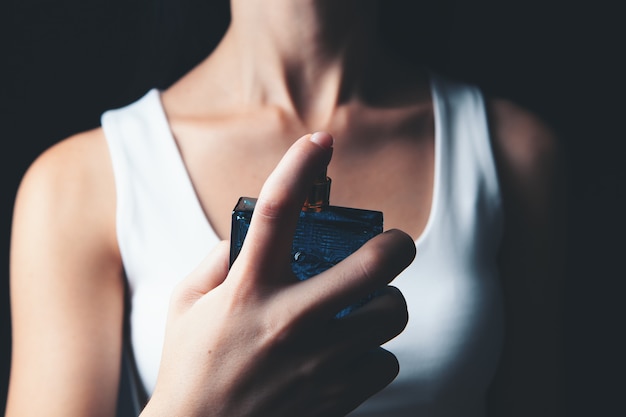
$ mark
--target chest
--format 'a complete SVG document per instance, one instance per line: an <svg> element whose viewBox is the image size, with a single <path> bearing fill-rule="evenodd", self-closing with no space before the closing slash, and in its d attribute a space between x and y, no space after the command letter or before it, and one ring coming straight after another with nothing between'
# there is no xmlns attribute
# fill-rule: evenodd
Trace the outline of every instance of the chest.
<svg viewBox="0 0 626 417"><path fill-rule="evenodd" d="M391 386L365 404L362 415L376 409L387 415L436 415L457 416L459 408L467 415L480 415L480 410L472 411L470 407L479 407L498 359L502 330L501 298L495 262L499 232L499 193L494 180L495 170L490 160L486 132L479 129L452 129L441 112L438 125L443 127L437 137L402 135L374 135L357 149L341 144L347 132L364 138L364 130L331 130L339 140L328 172L334 181L331 204L377 209L383 205L387 227L397 224L412 226L401 218L403 210L413 213L420 208L430 213L413 225L427 229L417 240L418 254L416 260L393 284L401 289L409 306L409 323L405 332L386 346L396 354L401 364L401 373ZM197 137L173 125L173 132L185 166L171 160L171 139L159 131L150 131L139 137L147 139L127 152L138 152L116 161L117 173L125 186L118 190L120 244L131 291L131 339L138 372L148 392L152 391L156 379L169 297L176 282L196 266L220 237L228 237L230 214L238 195L257 195L261 185L298 132L286 132L284 141L264 130L239 131L199 129ZM471 126L474 119L454 123L464 127ZM163 148L152 139L163 136ZM143 158L152 163L130 164ZM145 128L156 129L153 123L142 123ZM456 411L447 409L452 397ZM386 137L385 141L376 141L375 136ZM207 217L215 230L207 227Z"/></svg>
<svg viewBox="0 0 626 417"><path fill-rule="evenodd" d="M422 233L429 216L432 199L434 176L434 133L421 131L407 132L397 135L381 135L377 137L357 137L360 133L358 128L345 127L334 134L336 140L332 160L328 168L328 174L332 181L330 201L332 205L382 211L385 219L385 229L396 228L402 229L416 238ZM257 132L234 132L226 128L183 129L173 129L188 175L207 220L220 238L227 239L230 232L231 211L240 196L257 197L264 182L293 141L303 132L282 130Z"/></svg>

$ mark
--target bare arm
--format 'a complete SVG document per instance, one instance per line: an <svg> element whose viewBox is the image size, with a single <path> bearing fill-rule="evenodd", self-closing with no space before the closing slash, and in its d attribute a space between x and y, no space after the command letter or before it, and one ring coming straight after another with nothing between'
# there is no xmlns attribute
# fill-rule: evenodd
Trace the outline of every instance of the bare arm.
<svg viewBox="0 0 626 417"><path fill-rule="evenodd" d="M11 302L13 326L13 352L7 416L114 416L116 408L122 340L123 306L123 283L120 258L115 241L115 192L108 151L101 131L97 130L68 139L48 150L30 167L21 184L16 201L11 248Z"/></svg>
<svg viewBox="0 0 626 417"><path fill-rule="evenodd" d="M292 237L308 187L330 159L332 140L329 134L308 135L295 142L264 185L245 244L236 262L228 269L228 246L220 244L195 271L180 283L172 295L162 358L155 390L141 416L223 416L228 417L344 415L390 382L398 372L397 358L379 346L399 334L407 323L406 303L400 292L386 285L414 260L415 248L412 238L396 229L379 235L338 265L308 281L297 282L288 263ZM104 160L93 156L103 151L101 141L84 149L82 140L69 143L41 158L30 171L19 193L15 224L13 285L15 321L15 357L9 401L8 416L105 416L114 414L122 336L123 288L112 225L112 184L100 180L107 177ZM335 320L336 312L380 288L384 288L375 299L344 319ZM96 186L102 193L92 194Z"/></svg>
<svg viewBox="0 0 626 417"><path fill-rule="evenodd" d="M555 135L536 118L513 104L502 101L493 101L490 108L494 150L497 159L505 212L505 233L499 261L502 272L506 314L506 335L503 355L490 395L491 416L558 416L561 411L558 398L559 386L561 314L560 310L565 247L565 189L561 154Z"/></svg>

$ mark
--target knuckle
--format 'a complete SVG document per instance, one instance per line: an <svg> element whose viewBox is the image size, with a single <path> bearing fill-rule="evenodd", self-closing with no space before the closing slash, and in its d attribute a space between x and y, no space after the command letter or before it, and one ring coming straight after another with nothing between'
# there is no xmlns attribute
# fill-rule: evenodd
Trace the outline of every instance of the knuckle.
<svg viewBox="0 0 626 417"><path fill-rule="evenodd" d="M189 299L187 290L184 281L176 284L171 292L169 301L170 309L175 312L179 312L183 310Z"/></svg>
<svg viewBox="0 0 626 417"><path fill-rule="evenodd" d="M267 317L265 321L265 334L268 341L272 344L278 346L288 346L293 339L294 341L294 320L288 310L286 311L282 311L281 314L274 314Z"/></svg>
<svg viewBox="0 0 626 417"><path fill-rule="evenodd" d="M316 342L310 337L315 331L310 325L316 326L303 310L299 304L286 302L275 302L272 307L268 308L263 315L263 338L268 348L283 353L296 351L304 347L309 347ZM279 296L275 301L284 301Z"/></svg>
<svg viewBox="0 0 626 417"><path fill-rule="evenodd" d="M297 371L301 379L310 383L314 381L319 377L320 371L322 367L322 361L318 358L314 357L302 362Z"/></svg>
<svg viewBox="0 0 626 417"><path fill-rule="evenodd" d="M299 205L294 200L292 196L286 191L274 192L272 197L263 196L259 197L254 210L254 215L273 221L283 218L293 212L300 209Z"/></svg>
<svg viewBox="0 0 626 417"><path fill-rule="evenodd" d="M360 275L368 281L377 280L381 274L380 273L381 267L385 262L385 256L380 251L377 245L366 245L361 250L360 256L358 258L358 266Z"/></svg>

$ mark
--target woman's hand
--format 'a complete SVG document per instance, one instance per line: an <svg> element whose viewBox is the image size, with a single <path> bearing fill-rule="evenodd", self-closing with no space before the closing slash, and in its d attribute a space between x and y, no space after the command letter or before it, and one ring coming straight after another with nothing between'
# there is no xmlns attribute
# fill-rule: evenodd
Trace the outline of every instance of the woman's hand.
<svg viewBox="0 0 626 417"><path fill-rule="evenodd" d="M244 246L232 268L228 271L228 245L224 242L187 278L176 289L171 301L162 360L155 391L142 415L229 416L322 416L344 415L392 381L398 373L397 359L379 346L401 332L407 321L406 303L399 291L389 286L368 304L342 319L333 318L339 310L387 284L411 262L415 254L413 239L399 231L389 231L371 240L357 252L331 269L306 281L297 282L292 273L289 259L292 237L305 195L316 174L328 164L332 151L332 137L324 132L302 137L293 145L266 182L261 192Z"/></svg>

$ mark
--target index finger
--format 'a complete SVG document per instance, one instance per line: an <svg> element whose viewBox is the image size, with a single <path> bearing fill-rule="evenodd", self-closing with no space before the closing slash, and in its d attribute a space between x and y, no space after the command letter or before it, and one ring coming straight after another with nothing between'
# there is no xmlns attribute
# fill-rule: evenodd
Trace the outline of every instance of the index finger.
<svg viewBox="0 0 626 417"><path fill-rule="evenodd" d="M309 189L315 178L329 163L332 153L333 137L325 132L318 132L311 135L305 135L294 143L265 182L255 206L249 229L239 255L231 269L246 268L245 275L248 279L254 277L259 278L279 276L290 270L290 256L293 237L300 212Z"/></svg>

